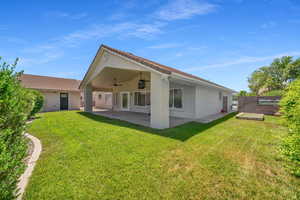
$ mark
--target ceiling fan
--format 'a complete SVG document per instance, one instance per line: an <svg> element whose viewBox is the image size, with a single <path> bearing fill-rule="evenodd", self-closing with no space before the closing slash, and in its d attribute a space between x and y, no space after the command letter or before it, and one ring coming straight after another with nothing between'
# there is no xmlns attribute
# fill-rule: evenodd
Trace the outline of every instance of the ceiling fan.
<svg viewBox="0 0 300 200"><path fill-rule="evenodd" d="M114 78L113 81L113 86L115 87L122 86L122 84L118 83L116 78Z"/></svg>

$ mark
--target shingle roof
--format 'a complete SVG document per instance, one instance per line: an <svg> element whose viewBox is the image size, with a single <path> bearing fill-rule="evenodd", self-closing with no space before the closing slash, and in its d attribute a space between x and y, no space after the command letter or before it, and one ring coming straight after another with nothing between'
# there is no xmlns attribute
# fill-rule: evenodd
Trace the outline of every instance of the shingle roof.
<svg viewBox="0 0 300 200"><path fill-rule="evenodd" d="M20 78L21 82L21 85L26 88L36 89L45 90L49 90L68 91L78 91L79 93L79 86L81 81L74 79L70 79L53 77L36 75L27 74L23 74Z"/></svg>
<svg viewBox="0 0 300 200"><path fill-rule="evenodd" d="M223 89L234 91L230 89L223 86L210 81L204 79L194 75L187 73L184 72L168 66L160 64L156 62L149 60L145 58L140 57L128 52L122 51L102 44L100 48L101 50L101 47L105 48L120 55L124 56L137 62L145 65L152 68L153 69L163 73L170 74L173 72L184 76L190 78L198 80L214 85L218 87L225 88Z"/></svg>

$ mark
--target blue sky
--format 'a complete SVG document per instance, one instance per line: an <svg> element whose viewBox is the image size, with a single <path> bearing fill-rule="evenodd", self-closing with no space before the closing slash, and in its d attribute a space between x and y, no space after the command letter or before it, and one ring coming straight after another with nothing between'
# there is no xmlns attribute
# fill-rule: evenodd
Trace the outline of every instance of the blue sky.
<svg viewBox="0 0 300 200"><path fill-rule="evenodd" d="M0 55L7 61L11 62L17 57L21 58L16 70L23 70L27 73L71 78L82 79L97 50L102 43L158 62L204 78L237 90L247 89L247 78L253 71L261 66L269 64L275 57L290 55L296 57L300 57L300 0L183 0L161 1L121 0L101 1L97 0L73 1L69 0L61 1L29 1L10 0L1 2L0 23Z"/></svg>

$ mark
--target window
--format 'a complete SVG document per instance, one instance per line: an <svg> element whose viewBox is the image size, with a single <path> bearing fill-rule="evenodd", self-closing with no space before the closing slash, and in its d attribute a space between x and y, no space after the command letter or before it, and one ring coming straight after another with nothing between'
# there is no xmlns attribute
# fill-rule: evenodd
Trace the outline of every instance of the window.
<svg viewBox="0 0 300 200"><path fill-rule="evenodd" d="M150 105L150 93L148 92L134 92L134 105L139 106L143 106Z"/></svg>
<svg viewBox="0 0 300 200"><path fill-rule="evenodd" d="M169 107L172 108L181 108L183 107L182 102L182 89L170 89L169 98Z"/></svg>
<svg viewBox="0 0 300 200"><path fill-rule="evenodd" d="M105 94L105 104L109 104L107 105L111 104L112 95L110 94Z"/></svg>
<svg viewBox="0 0 300 200"><path fill-rule="evenodd" d="M219 92L219 99L221 102L222 98L222 92Z"/></svg>
<svg viewBox="0 0 300 200"><path fill-rule="evenodd" d="M102 96L100 93L98 96L99 101L100 99L101 101Z"/></svg>
<svg viewBox="0 0 300 200"><path fill-rule="evenodd" d="M263 98L259 99L258 100L257 104L260 105L278 105L279 101L279 99L261 99Z"/></svg>

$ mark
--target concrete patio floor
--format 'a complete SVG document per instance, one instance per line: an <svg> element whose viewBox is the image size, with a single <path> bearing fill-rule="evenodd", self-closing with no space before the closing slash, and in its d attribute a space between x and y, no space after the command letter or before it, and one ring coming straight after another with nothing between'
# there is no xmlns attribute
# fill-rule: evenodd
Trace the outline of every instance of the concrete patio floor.
<svg viewBox="0 0 300 200"><path fill-rule="evenodd" d="M116 119L129 122L135 124L150 127L150 115L145 113L132 112L128 111L116 111L105 109L93 109L93 114L94 114L106 117L112 119ZM185 118L174 117L170 117L170 128L173 127L184 124L188 122L192 122L193 121L203 123L208 123L215 120L220 118L230 113L217 113L219 114L209 115L207 116L199 119Z"/></svg>

